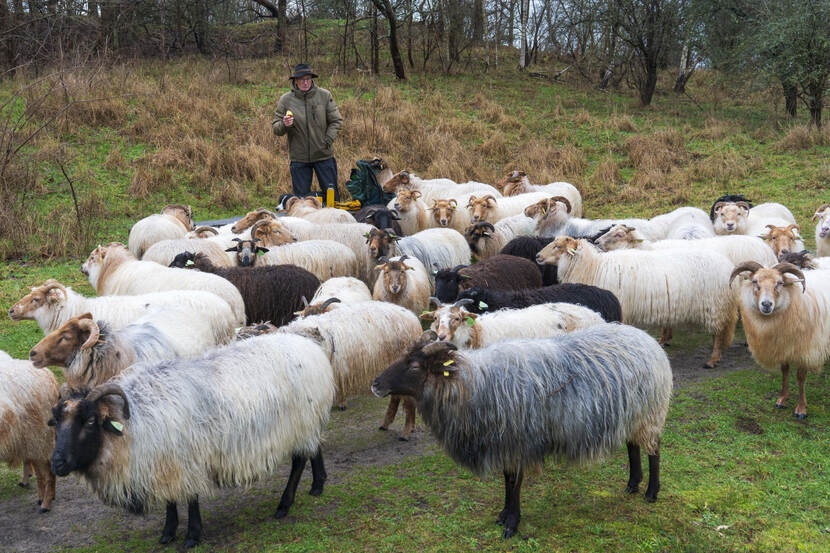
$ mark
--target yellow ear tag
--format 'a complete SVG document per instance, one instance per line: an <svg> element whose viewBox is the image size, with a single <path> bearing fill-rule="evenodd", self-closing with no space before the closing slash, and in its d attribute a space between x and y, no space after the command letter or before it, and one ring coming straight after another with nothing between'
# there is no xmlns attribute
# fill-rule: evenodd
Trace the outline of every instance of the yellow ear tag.
<svg viewBox="0 0 830 553"><path fill-rule="evenodd" d="M451 359L443 363L443 366L449 366L453 364L454 362L455 361Z"/></svg>
<svg viewBox="0 0 830 553"><path fill-rule="evenodd" d="M449 377L450 375L449 371L443 371L443 375L446 377Z"/></svg>
<svg viewBox="0 0 830 553"><path fill-rule="evenodd" d="M110 421L111 426L117 430L117 431L122 432L123 430L123 424L117 421Z"/></svg>
<svg viewBox="0 0 830 553"><path fill-rule="evenodd" d="M541 212L543 217L544 216L546 215L546 209L542 209Z"/></svg>

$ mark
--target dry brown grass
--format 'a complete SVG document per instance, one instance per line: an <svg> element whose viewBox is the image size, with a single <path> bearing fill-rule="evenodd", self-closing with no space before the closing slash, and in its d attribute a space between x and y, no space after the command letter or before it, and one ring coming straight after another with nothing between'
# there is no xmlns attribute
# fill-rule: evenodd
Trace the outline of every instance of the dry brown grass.
<svg viewBox="0 0 830 553"><path fill-rule="evenodd" d="M129 194L135 197L144 198L163 189L172 187L174 180L173 173L171 169L164 167L152 168L143 166L139 166L136 171L128 189Z"/></svg>
<svg viewBox="0 0 830 553"><path fill-rule="evenodd" d="M711 140L720 140L734 133L734 132L729 123L709 116L706 121L703 129L695 134L701 138Z"/></svg>
<svg viewBox="0 0 830 553"><path fill-rule="evenodd" d="M602 188L607 190L611 190L617 187L623 183L623 179L617 162L613 157L608 156L599 163L590 178L589 183L592 187Z"/></svg>
<svg viewBox="0 0 830 553"><path fill-rule="evenodd" d="M714 181L724 184L736 179L746 178L755 171L762 168L764 164L763 159L757 156L743 156L730 152L725 153L719 153L694 161L689 167L689 171L692 178L703 181Z"/></svg>
<svg viewBox="0 0 830 553"><path fill-rule="evenodd" d="M686 139L680 132L674 129L656 131L653 135L645 135L641 134L629 137L625 142L624 148L628 155L632 167L642 171L650 172L655 171L667 172L672 168L684 162L688 156L686 149Z"/></svg>
<svg viewBox="0 0 830 553"><path fill-rule="evenodd" d="M605 122L604 127L610 130L633 133L638 131L637 127L633 120L629 115L620 115L614 114L606 119Z"/></svg>
<svg viewBox="0 0 830 553"><path fill-rule="evenodd" d="M796 152L818 146L824 146L830 144L830 129L825 125L822 129L818 130L813 127L805 125L798 125L790 128L784 137L779 140L777 144L781 149L792 152Z"/></svg>

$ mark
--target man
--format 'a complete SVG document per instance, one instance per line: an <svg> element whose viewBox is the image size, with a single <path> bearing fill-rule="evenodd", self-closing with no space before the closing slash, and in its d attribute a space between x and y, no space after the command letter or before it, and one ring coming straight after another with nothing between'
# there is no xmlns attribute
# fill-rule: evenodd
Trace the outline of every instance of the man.
<svg viewBox="0 0 830 553"><path fill-rule="evenodd" d="M337 187L337 170L336 161L333 156L332 145L342 125L342 117L329 91L315 85L313 79L318 77L307 64L298 64L290 78L291 82L291 90L280 97L272 126L273 131L277 136L288 135L288 141L293 193L300 196L305 196L311 194L312 172L316 173L323 199L326 187Z"/></svg>

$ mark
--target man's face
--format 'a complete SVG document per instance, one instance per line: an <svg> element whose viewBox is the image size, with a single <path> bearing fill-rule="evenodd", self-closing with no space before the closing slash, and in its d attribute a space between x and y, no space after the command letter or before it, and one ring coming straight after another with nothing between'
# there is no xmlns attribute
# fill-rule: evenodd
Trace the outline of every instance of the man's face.
<svg viewBox="0 0 830 553"><path fill-rule="evenodd" d="M296 79L296 83L298 88L302 91L307 91L311 88L312 80L312 76L303 76L305 77L300 77Z"/></svg>

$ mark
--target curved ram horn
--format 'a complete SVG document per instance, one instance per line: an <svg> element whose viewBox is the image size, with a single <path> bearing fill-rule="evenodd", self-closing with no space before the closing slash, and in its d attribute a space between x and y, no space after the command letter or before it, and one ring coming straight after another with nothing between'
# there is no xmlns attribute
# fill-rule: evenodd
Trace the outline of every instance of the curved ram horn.
<svg viewBox="0 0 830 553"><path fill-rule="evenodd" d="M60 290L64 297L65 301L68 297L67 291L65 287L55 279L48 279L41 287L43 292L47 293L54 289Z"/></svg>
<svg viewBox="0 0 830 553"><path fill-rule="evenodd" d="M424 346L421 350L424 355L430 356L437 355L451 351L454 351L458 349L456 345L451 342L447 341L434 341Z"/></svg>
<svg viewBox="0 0 830 553"><path fill-rule="evenodd" d="M750 207L748 203L744 201L737 201L739 202L735 202L735 205L746 210L748 212L750 211Z"/></svg>
<svg viewBox="0 0 830 553"><path fill-rule="evenodd" d="M456 208L458 204L457 200L453 199L449 199L448 202L451 207Z"/></svg>
<svg viewBox="0 0 830 553"><path fill-rule="evenodd" d="M565 204L567 213L571 213L572 209L572 205L568 199L562 196L556 196L551 198L550 197L550 201L555 202L560 202L564 204Z"/></svg>
<svg viewBox="0 0 830 553"><path fill-rule="evenodd" d="M336 297L332 297L324 301L320 306L321 310L325 310L328 306L334 303L341 303L340 299Z"/></svg>
<svg viewBox="0 0 830 553"><path fill-rule="evenodd" d="M89 318L83 318L78 321L78 325L81 330L87 330L91 333L88 338L80 347L81 350L85 350L91 348L97 343L100 333L99 327L93 319Z"/></svg>
<svg viewBox="0 0 830 553"><path fill-rule="evenodd" d="M474 300L470 298L463 298L456 301L453 305L456 307L463 307L470 304L474 303Z"/></svg>
<svg viewBox="0 0 830 553"><path fill-rule="evenodd" d="M802 292L806 292L806 286L805 277L802 271L797 267L791 263L779 263L771 268L776 270L783 275L787 273L794 275L798 277L798 281L802 286Z"/></svg>
<svg viewBox="0 0 830 553"><path fill-rule="evenodd" d="M69 385L65 382L63 383L62 383L59 389L59 399L68 399L72 392L72 390Z"/></svg>
<svg viewBox="0 0 830 553"><path fill-rule="evenodd" d="M824 211L826 209L830 208L830 204L822 204L817 210L813 216L811 220L812 221L814 221L819 218Z"/></svg>
<svg viewBox="0 0 830 553"><path fill-rule="evenodd" d="M301 296L301 298L304 306L304 308L308 308L309 307L309 303L305 295Z"/></svg>
<svg viewBox="0 0 830 553"><path fill-rule="evenodd" d="M428 306L430 306L434 305L438 308L440 308L442 304L442 303L438 298L434 296L430 296L429 298L429 302Z"/></svg>
<svg viewBox="0 0 830 553"><path fill-rule="evenodd" d="M117 395L121 397L123 401L122 413L125 420L130 418L130 414L129 403L125 393L122 388L118 385L110 382L106 382L96 387L88 393L85 399L88 401L93 403L108 395Z"/></svg>
<svg viewBox="0 0 830 553"><path fill-rule="evenodd" d="M736 276L746 271L750 271L754 274L758 270L764 267L762 265L754 261L746 261L737 266L733 271L730 277L729 284L731 287L732 282Z"/></svg>
<svg viewBox="0 0 830 553"><path fill-rule="evenodd" d="M201 226L196 228L191 232L198 233L207 232L211 232L215 235L218 235L219 233L217 229L211 226Z"/></svg>

